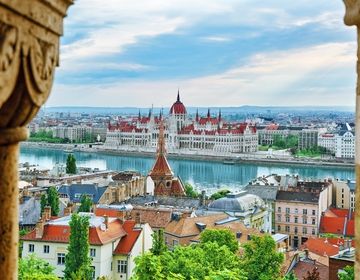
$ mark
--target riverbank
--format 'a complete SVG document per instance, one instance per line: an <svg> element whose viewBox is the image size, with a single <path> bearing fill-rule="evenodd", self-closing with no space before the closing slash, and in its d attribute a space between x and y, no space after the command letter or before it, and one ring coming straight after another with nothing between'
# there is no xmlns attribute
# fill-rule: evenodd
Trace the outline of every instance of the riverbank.
<svg viewBox="0 0 360 280"><path fill-rule="evenodd" d="M340 168L353 169L355 163L326 161L309 159L293 158L268 158L258 154L236 154L216 155L208 154L206 155L197 153L192 151L192 153L170 153L166 156L170 159L201 161L205 161L220 162L224 164L237 165L247 163L255 164L278 165L307 166L335 167ZM48 149L61 150L69 152L72 151L90 153L94 153L125 156L138 157L147 157L151 158L155 157L154 152L137 150L128 151L120 150L105 150L102 146L94 145L89 149L89 145L60 144L37 142L22 142L21 147L44 149Z"/></svg>

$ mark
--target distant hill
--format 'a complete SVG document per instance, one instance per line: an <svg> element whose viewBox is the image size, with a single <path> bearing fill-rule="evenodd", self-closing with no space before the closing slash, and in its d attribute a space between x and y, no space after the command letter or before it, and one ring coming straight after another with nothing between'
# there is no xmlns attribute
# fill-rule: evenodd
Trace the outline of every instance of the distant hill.
<svg viewBox="0 0 360 280"><path fill-rule="evenodd" d="M221 110L222 114L226 115L231 114L270 114L278 113L305 112L324 112L322 113L331 112L354 112L356 108L349 106L279 106L255 106L246 105L238 107L210 107L211 114L216 114ZM63 106L61 107L50 107L42 108L42 112L53 113L57 112L70 113L95 114L107 114L112 115L116 114L123 115L136 115L140 111L143 116L149 112L149 108L123 107L79 107ZM200 115L207 114L208 108L202 107L187 107L188 113L193 114L198 110ZM159 114L162 109L166 115L169 111L169 108L162 108L154 107L153 110L155 114Z"/></svg>

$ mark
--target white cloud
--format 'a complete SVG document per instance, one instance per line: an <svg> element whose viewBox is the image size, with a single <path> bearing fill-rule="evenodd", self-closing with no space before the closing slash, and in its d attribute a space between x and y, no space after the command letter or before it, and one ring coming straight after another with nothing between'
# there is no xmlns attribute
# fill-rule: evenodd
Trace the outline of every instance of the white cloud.
<svg viewBox="0 0 360 280"><path fill-rule="evenodd" d="M338 80L339 85L333 88L327 84L333 76L344 75L344 68L354 79L355 86L355 75L354 70L356 47L354 43L330 43L307 48L279 52L261 53L253 56L245 65L239 66L219 74L183 80L178 79L170 80L134 81L129 80L121 83L73 86L55 84L53 92L48 105L114 106L112 107L132 106L148 107L152 104L167 107L174 101L178 85L184 101L188 106L237 106L246 104L273 105L353 105L353 95L354 89ZM316 81L319 85L305 86L309 78ZM296 88L294 84L303 84L303 86ZM333 98L325 98L329 95Z"/></svg>
<svg viewBox="0 0 360 280"><path fill-rule="evenodd" d="M202 37L201 39L206 41L217 42L228 42L232 40L230 37L220 36L209 36L207 37Z"/></svg>

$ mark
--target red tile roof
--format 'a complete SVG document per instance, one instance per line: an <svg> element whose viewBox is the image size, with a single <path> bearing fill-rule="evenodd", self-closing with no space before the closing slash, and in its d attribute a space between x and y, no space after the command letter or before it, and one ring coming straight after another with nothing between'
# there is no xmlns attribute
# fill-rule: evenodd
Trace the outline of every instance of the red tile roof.
<svg viewBox="0 0 360 280"><path fill-rule="evenodd" d="M346 235L349 236L353 236L351 237L355 236L355 221L356 220L352 219L348 221L347 222L346 231Z"/></svg>
<svg viewBox="0 0 360 280"><path fill-rule="evenodd" d="M123 225L124 230L126 231L126 236L122 237L115 250L114 249L114 254L129 255L127 254L131 253L132 249L139 237L141 232L141 229L134 229L135 223L135 221L125 221Z"/></svg>
<svg viewBox="0 0 360 280"><path fill-rule="evenodd" d="M339 246L331 243L327 238L309 238L304 245L304 248L306 248L311 252L321 256L332 256L338 254L339 250ZM343 239L341 239L342 241L343 243ZM337 239L340 240L340 239L341 238Z"/></svg>
<svg viewBox="0 0 360 280"><path fill-rule="evenodd" d="M157 177L173 176L173 173L167 160L165 156L166 155L158 155L158 156L154 165L152 169L149 174L154 180Z"/></svg>
<svg viewBox="0 0 360 280"><path fill-rule="evenodd" d="M29 233L22 237L22 240L27 240L47 242L65 243L69 243L70 231L70 226L66 225L61 225L45 224L42 238L36 238L36 233L35 229ZM109 223L109 226L107 230L103 231L98 227L89 227L89 243L92 245L101 245L106 244L125 235L126 233L121 224L120 220L117 219Z"/></svg>
<svg viewBox="0 0 360 280"><path fill-rule="evenodd" d="M322 218L321 216L320 227L320 233L330 233L342 235L344 227L345 219L344 217L329 217L323 216Z"/></svg>

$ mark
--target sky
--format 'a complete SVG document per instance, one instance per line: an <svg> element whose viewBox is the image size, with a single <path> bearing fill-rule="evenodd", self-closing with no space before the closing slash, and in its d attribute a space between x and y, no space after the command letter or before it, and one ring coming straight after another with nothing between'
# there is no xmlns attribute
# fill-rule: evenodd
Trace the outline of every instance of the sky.
<svg viewBox="0 0 360 280"><path fill-rule="evenodd" d="M56 71L52 93L46 106L152 107L169 107L176 99L178 88L184 105L195 107L258 105L263 106L288 106L327 105L354 106L355 90L356 29L343 24L344 4L339 0L302 0L298 1L280 0L135 0L78 0L70 8L64 24L64 35L61 39L60 66Z"/></svg>

